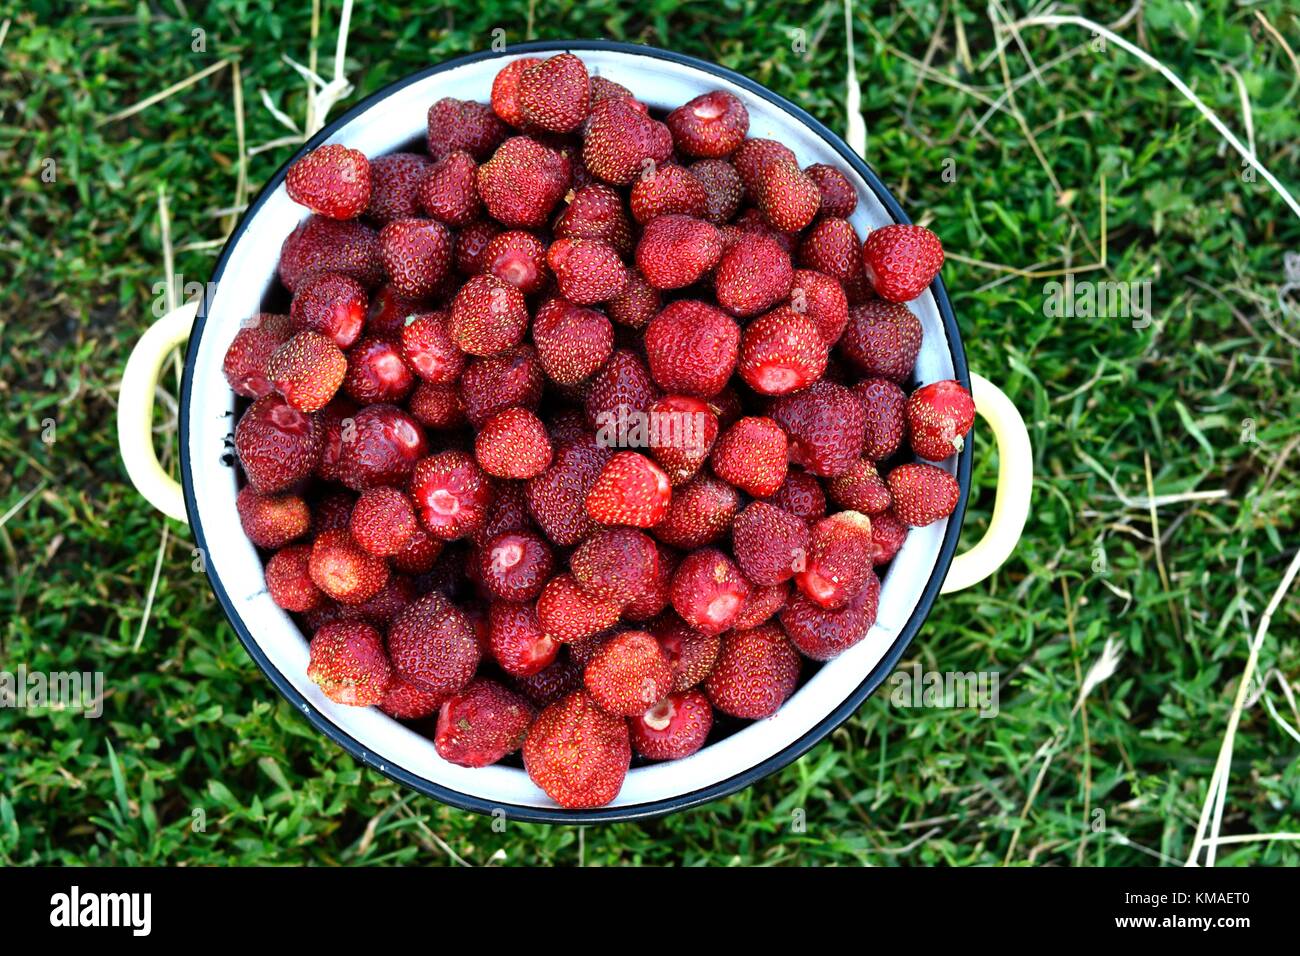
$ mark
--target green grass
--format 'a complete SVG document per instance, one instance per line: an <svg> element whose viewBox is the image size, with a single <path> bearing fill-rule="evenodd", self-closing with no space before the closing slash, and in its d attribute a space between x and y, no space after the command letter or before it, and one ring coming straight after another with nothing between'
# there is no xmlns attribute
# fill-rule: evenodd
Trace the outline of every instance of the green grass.
<svg viewBox="0 0 1300 956"><path fill-rule="evenodd" d="M870 161L914 216L932 223L956 258L944 267L972 367L1005 387L1029 420L1038 470L1031 518L1016 556L989 582L939 601L908 656L930 670L1000 672L1002 706L996 719L961 710L895 708L883 692L795 765L737 796L657 822L584 829L511 824L505 829L400 789L317 735L250 662L193 564L188 529L161 521L125 484L113 432L116 388L130 345L147 326L164 268L157 196L166 190L178 273L206 281L230 223L240 163L228 68L123 121L102 120L224 58L239 62L250 148L285 135L259 94L301 122L306 86L280 55L308 61L311 4L157 2L13 5L0 57L0 332L1 514L30 496L0 528L1 669L104 671L104 717L0 709L0 863L372 863L405 862L648 864L1155 864L1186 859L1255 626L1297 547L1300 294L1280 308L1284 252L1300 250L1300 223L1163 78L1076 28L1026 28L1021 39L1043 71L974 129L1004 84L984 3L859 4L853 22ZM346 60L354 101L423 66L489 45L496 26L510 39L596 35L658 44L723 63L789 97L837 130L845 130L843 13L839 4L552 2L455 2L419 15L385 1L356 5ZM1151 1L1121 31L1178 73L1244 140L1245 122L1235 74L1248 92L1259 158L1294 190L1300 190L1297 67L1257 14L1300 50L1300 23L1291 4ZM1299 723L1282 687L1300 682L1300 598L1293 593L1278 609L1258 661L1267 689L1241 715L1222 833L1300 832L1299 748L1269 713ZM1104 186L1106 266L1079 279L1150 280L1155 323L1136 330L1128 319L1047 318L1043 281L970 261L1026 269L1084 268L1100 256ZM1271 840L1221 846L1220 864L1298 864L1300 843ZM966 540L976 539L991 510L996 459L981 436ZM1117 670L1073 713L1083 678L1111 638L1123 649ZM1156 529L1144 504L1148 480L1157 496L1224 489L1225 497L1162 505ZM295 148L287 144L252 156L247 178L254 191ZM339 3L325 3L318 47L322 74L331 70ZM174 465L175 412L160 409L158 438ZM1011 80L1029 72L1015 43L1004 59ZM143 639L135 648L161 547L161 567ZM790 30L805 31L809 54L793 53ZM1113 17L1114 4L1086 4L1087 15ZM206 52L192 52L195 28L205 29Z"/></svg>

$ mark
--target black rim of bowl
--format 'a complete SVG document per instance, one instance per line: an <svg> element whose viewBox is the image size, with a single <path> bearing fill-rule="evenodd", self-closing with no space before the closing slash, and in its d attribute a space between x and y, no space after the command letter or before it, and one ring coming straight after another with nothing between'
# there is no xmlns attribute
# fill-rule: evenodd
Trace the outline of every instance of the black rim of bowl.
<svg viewBox="0 0 1300 956"><path fill-rule="evenodd" d="M208 561L206 572L220 606L252 658L277 688L318 730L366 765L415 790L457 808L488 814L505 812L507 818L528 822L576 824L641 820L695 807L736 793L796 760L847 720L889 675L927 618L956 550L970 488L973 441L968 440L958 458L959 501L949 521L934 570L914 611L888 651L856 689L800 738L741 773L685 794L641 804L577 810L497 803L441 786L383 760L338 727L305 698L267 658L235 608L219 575ZM380 101L411 84L456 67L485 60L502 59L529 52L610 51L660 59L685 65L724 79L790 113L827 142L861 176L897 223L911 222L897 201L869 165L849 148L839 136L801 108L745 76L702 59L658 48L619 41L584 40L580 41L540 41L511 45L507 50L476 53L452 59L409 76L375 92L318 132L276 171L246 211L224 247L208 288L217 288L232 251L268 197L279 187L293 162L332 136L334 132ZM190 335L182 384L180 423L182 481L187 511L197 546L206 552L207 544L194 496L188 435L194 362L209 310L202 309ZM970 378L960 334L942 279L936 277L931 287L947 336L956 377L969 390Z"/></svg>

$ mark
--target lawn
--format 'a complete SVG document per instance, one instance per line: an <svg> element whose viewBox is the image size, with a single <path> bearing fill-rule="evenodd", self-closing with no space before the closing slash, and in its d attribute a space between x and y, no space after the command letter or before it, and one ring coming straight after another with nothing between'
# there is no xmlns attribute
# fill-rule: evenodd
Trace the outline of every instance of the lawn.
<svg viewBox="0 0 1300 956"><path fill-rule="evenodd" d="M1300 543L1300 257L1300 217L1161 73L1115 42L1075 24L993 28L1032 13L1024 5L930 0L854 5L852 43L870 162L914 217L938 230L950 255L944 270L973 368L1003 386L1028 419L1037 468L1032 513L1016 555L988 582L940 600L903 663L930 671L998 673L1000 711L899 707L883 692L797 763L737 796L648 824L579 828L508 824L451 809L398 787L319 736L252 664L197 571L188 528L157 515L126 485L113 428L117 390L128 349L156 315L167 274L205 282L242 205L296 148L307 110L307 85L289 59L332 77L341 1L292 3L257 0L35 3L0 13L0 249L0 397L4 410L0 483L0 671L102 671L106 690L100 719L69 711L0 709L0 862L7 864L331 864L1178 865L1189 858L1256 633ZM417 69L504 39L610 37L658 45L718 62L771 87L840 132L847 130L845 13L840 3L474 2L403 6L383 0L355 5L343 71L352 88L330 115ZM1284 185L1300 194L1300 19L1292 3L1141 1L1112 30L1173 72ZM1299 595L1293 587L1262 634L1233 739L1216 864L1300 865ZM1149 283L1150 319L1057 314L1047 285L1072 269L1078 282ZM966 539L977 539L992 508L997 456L980 436ZM177 378L168 378L156 420L158 441L175 467ZM1077 13L1112 24L1120 5L1087 3Z"/></svg>

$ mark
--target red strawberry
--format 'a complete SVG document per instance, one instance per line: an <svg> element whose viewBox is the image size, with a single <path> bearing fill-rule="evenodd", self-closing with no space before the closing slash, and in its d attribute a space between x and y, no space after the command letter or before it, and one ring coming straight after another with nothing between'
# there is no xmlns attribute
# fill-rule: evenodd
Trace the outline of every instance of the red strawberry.
<svg viewBox="0 0 1300 956"><path fill-rule="evenodd" d="M533 325L533 338L541 366L551 380L562 385L574 385L588 378L605 364L613 348L613 329L608 319L599 311L575 305L563 299L551 299L538 310Z"/></svg>
<svg viewBox="0 0 1300 956"><path fill-rule="evenodd" d="M371 178L371 193L369 205L366 211L366 216L382 224L396 219L416 217L419 213L418 190L422 179L432 164L424 154L398 152L374 159L370 162Z"/></svg>
<svg viewBox="0 0 1300 956"><path fill-rule="evenodd" d="M409 319L428 310L420 301L400 295L390 284L384 284L371 297L365 327L366 332L375 337L398 337Z"/></svg>
<svg viewBox="0 0 1300 956"><path fill-rule="evenodd" d="M907 429L906 410L907 396L897 384L886 378L865 379L853 387L852 391L862 403L866 413L866 426L862 453L864 458L874 462L882 461L893 455L899 448Z"/></svg>
<svg viewBox="0 0 1300 956"><path fill-rule="evenodd" d="M706 201L702 217L716 225L720 225L731 220L739 207L743 193L743 184L733 165L725 160L715 159L704 159L694 163L688 168L705 191Z"/></svg>
<svg viewBox="0 0 1300 956"><path fill-rule="evenodd" d="M570 571L581 588L595 598L624 606L652 588L658 572L658 552L653 540L642 532L628 528L609 528L596 531L573 554L570 560Z"/></svg>
<svg viewBox="0 0 1300 956"><path fill-rule="evenodd" d="M748 580L757 585L767 586L780 584L790 579L805 565L810 538L808 526L802 519L779 508L761 501L750 503L737 517L732 528L733 550L738 563Z"/></svg>
<svg viewBox="0 0 1300 956"><path fill-rule="evenodd" d="M407 574L427 574L433 570L444 547L443 542L435 538L420 527L413 534L401 551L392 557L391 562L395 570Z"/></svg>
<svg viewBox="0 0 1300 956"><path fill-rule="evenodd" d="M378 234L369 226L357 221L339 221L320 216L311 216L294 229L282 244L278 266L279 279L288 291L295 292L299 284L311 276L323 272L339 273L357 281L364 286L373 286L383 280L383 269L379 254Z"/></svg>
<svg viewBox="0 0 1300 956"><path fill-rule="evenodd" d="M584 672L598 651L612 636L612 632L605 632L593 635L571 642L567 646L567 652L569 660Z"/></svg>
<svg viewBox="0 0 1300 956"><path fill-rule="evenodd" d="M337 273L318 273L303 281L291 302L290 317L297 329L318 332L330 338L341 349L350 347L359 337L367 315L368 303L365 289L355 280Z"/></svg>
<svg viewBox="0 0 1300 956"><path fill-rule="evenodd" d="M797 470L790 470L782 486L774 494L765 497L767 503L783 509L801 518L806 522L814 522L826 514L826 499L821 486L817 479L805 472Z"/></svg>
<svg viewBox="0 0 1300 956"><path fill-rule="evenodd" d="M779 162L797 164L797 159L792 150L780 143L769 139L754 138L744 140L731 156L731 161L738 173L744 185L745 196L752 202L756 202L761 174L770 162Z"/></svg>
<svg viewBox="0 0 1300 956"><path fill-rule="evenodd" d="M307 675L329 699L336 703L355 706L371 706L380 703L392 678L392 669L385 654L381 636L375 628L367 624L354 621L340 621L322 626L311 638Z"/></svg>
<svg viewBox="0 0 1300 956"><path fill-rule="evenodd" d="M408 218L394 220L385 225L379 236L380 258L394 288L399 294L415 299L427 298L436 292L445 280L450 270L452 250L452 236L444 225L434 220Z"/></svg>
<svg viewBox="0 0 1300 956"><path fill-rule="evenodd" d="M678 563L676 553L665 547L657 546L658 564L654 587L623 608L622 616L625 620L638 622L650 620L668 608L670 597L671 579Z"/></svg>
<svg viewBox="0 0 1300 956"><path fill-rule="evenodd" d="M619 619L620 605L593 597L583 590L572 575L565 573L551 578L537 601L538 620L545 634L562 643L568 643L592 636L613 626Z"/></svg>
<svg viewBox="0 0 1300 956"><path fill-rule="evenodd" d="M773 228L784 233L796 232L808 226L817 215L821 199L817 184L794 164L782 162L769 162L759 175L756 197L757 204L766 222Z"/></svg>
<svg viewBox="0 0 1300 956"><path fill-rule="evenodd" d="M820 213L825 216L846 219L852 214L857 205L857 192L843 172L836 167L825 164L813 164L803 171L817 186L821 197Z"/></svg>
<svg viewBox="0 0 1300 956"><path fill-rule="evenodd" d="M529 317L524 295L514 286L491 275L480 275L469 278L457 293L452 303L449 332L458 347L469 355L488 356L503 352L520 342L528 325Z"/></svg>
<svg viewBox="0 0 1300 956"><path fill-rule="evenodd" d="M839 609L829 610L818 606L801 593L795 593L780 614L780 621L789 639L801 653L815 660L829 660L860 641L865 637L876 620L880 588L880 583L874 572L868 571L865 583L847 605Z"/></svg>
<svg viewBox="0 0 1300 956"><path fill-rule="evenodd" d="M629 199L631 211L637 222L644 224L661 215L670 214L681 214L696 217L704 216L708 203L708 195L704 187L689 170L675 164L668 163L646 170L633 184Z"/></svg>
<svg viewBox="0 0 1300 956"><path fill-rule="evenodd" d="M790 437L790 460L816 475L830 478L845 471L860 457L865 430L865 412L861 404L847 388L822 379L801 392L779 398L771 407L772 418Z"/></svg>
<svg viewBox="0 0 1300 956"><path fill-rule="evenodd" d="M601 76L592 76L590 80L592 100L593 104L603 100L613 98L626 99L634 105L641 106L627 87Z"/></svg>
<svg viewBox="0 0 1300 956"><path fill-rule="evenodd" d="M750 630L735 630L724 636L722 649L712 672L705 682L705 690L712 705L724 713L744 719L760 719L773 715L793 692L799 676L800 662L798 652L775 625L764 625Z"/></svg>
<svg viewBox="0 0 1300 956"><path fill-rule="evenodd" d="M898 518L914 527L922 527L948 517L956 507L960 494L959 484L951 474L937 466L926 463L908 463L894 468L887 477L887 483L893 499L893 509Z"/></svg>
<svg viewBox="0 0 1300 956"><path fill-rule="evenodd" d="M450 313L440 311L420 314L411 317L402 328L400 334L400 349L406 363L425 381L436 384L449 385L457 380L465 365L466 357L456 346L449 332Z"/></svg>
<svg viewBox="0 0 1300 956"><path fill-rule="evenodd" d="M506 129L488 106L475 102L444 98L435 103L428 111L427 145L430 156L436 160L457 148L466 151L476 160L480 161L492 153L506 136Z"/></svg>
<svg viewBox="0 0 1300 956"><path fill-rule="evenodd" d="M878 300L871 300L850 309L848 324L839 344L844 355L870 377L884 378L899 383L906 381L911 375L922 341L922 328L919 320L906 305Z"/></svg>
<svg viewBox="0 0 1300 956"><path fill-rule="evenodd" d="M931 383L916 390L907 401L906 410L911 446L920 457L934 461L940 461L962 450L965 437L972 427L975 415L975 407L970 394L955 379Z"/></svg>
<svg viewBox="0 0 1300 956"><path fill-rule="evenodd" d="M745 234L731 244L721 257L714 278L715 293L719 304L736 316L753 316L771 308L790 294L793 277L793 271L789 255L776 241L766 236Z"/></svg>
<svg viewBox="0 0 1300 956"><path fill-rule="evenodd" d="M663 390L710 399L723 389L736 367L741 332L735 321L719 309L702 301L686 299L672 302L651 320L645 331L645 348L654 380Z"/></svg>
<svg viewBox="0 0 1300 956"><path fill-rule="evenodd" d="M443 695L429 693L413 683L395 674L379 706L382 711L390 716L400 720L420 720L431 716L438 711Z"/></svg>
<svg viewBox="0 0 1300 956"><path fill-rule="evenodd" d="M485 270L484 258L488 244L502 231L500 226L491 220L481 220L464 227L456 233L455 240L454 264L457 271L464 275L473 275Z"/></svg>
<svg viewBox="0 0 1300 956"><path fill-rule="evenodd" d="M747 629L756 627L768 621L787 604L790 593L790 587L788 583L775 585L752 587L750 597L742 608L733 625L736 629Z"/></svg>
<svg viewBox="0 0 1300 956"><path fill-rule="evenodd" d="M645 631L623 631L603 643L584 670L584 684L587 691L600 707L611 713L630 717L643 713L648 707L667 696L673 685L672 668L655 638Z"/></svg>
<svg viewBox="0 0 1300 956"><path fill-rule="evenodd" d="M670 596L673 607L687 624L707 634L719 634L729 629L749 596L749 584L734 562L722 552L713 548L702 548L686 556L676 569L672 580Z"/></svg>
<svg viewBox="0 0 1300 956"><path fill-rule="evenodd" d="M742 337L738 367L742 379L761 395L783 395L805 388L821 377L826 368L829 354L820 330L812 319L783 305L760 317L747 326Z"/></svg>
<svg viewBox="0 0 1300 956"><path fill-rule="evenodd" d="M581 670L568 660L563 658L559 658L535 674L515 678L515 685L537 708L546 708L569 694L582 688L582 677Z"/></svg>
<svg viewBox="0 0 1300 956"><path fill-rule="evenodd" d="M636 247L635 257L637 268L651 286L661 290L677 289L692 285L717 265L722 254L722 239L717 227L703 220L683 215L662 215L653 220L646 226Z"/></svg>
<svg viewBox="0 0 1300 956"><path fill-rule="evenodd" d="M282 549L270 557L265 566L265 576L268 592L275 603L286 610L297 612L306 612L318 607L326 598L311 580L309 570L311 545L294 545Z"/></svg>
<svg viewBox="0 0 1300 956"><path fill-rule="evenodd" d="M223 359L223 372L233 391L240 396L251 398L260 398L272 391L273 387L268 375L267 367L273 354L286 341L286 335L278 328L265 327L260 323L242 327L235 335Z"/></svg>
<svg viewBox="0 0 1300 956"><path fill-rule="evenodd" d="M670 395L657 400L648 409L651 425L650 445L652 454L668 476L674 486L680 485L695 475L707 459L719 432L718 418L708 404L697 398L679 395Z"/></svg>
<svg viewBox="0 0 1300 956"><path fill-rule="evenodd" d="M475 438L475 457L485 472L496 477L511 479L526 479L542 473L551 465L552 450L545 426L531 411L523 408L511 408L498 413L484 424Z"/></svg>
<svg viewBox="0 0 1300 956"><path fill-rule="evenodd" d="M711 455L710 461L714 472L725 481L756 497L764 497L775 493L785 479L787 470L787 436L773 419L758 417L746 417L733 424L719 439Z"/></svg>
<svg viewBox="0 0 1300 956"><path fill-rule="evenodd" d="M346 361L347 369L342 386L347 395L360 404L395 403L405 398L415 386L416 377L404 360L399 345L391 339L367 336L358 341L347 353Z"/></svg>
<svg viewBox="0 0 1300 956"><path fill-rule="evenodd" d="M864 513L873 517L888 510L892 503L888 488L872 461L864 457L854 464L846 471L829 480L827 488L832 500L844 508Z"/></svg>
<svg viewBox="0 0 1300 956"><path fill-rule="evenodd" d="M358 491L378 485L395 485L403 483L415 468L416 462L427 452L427 442L421 427L411 416L394 406L381 404L368 406L352 415L351 426L343 429L338 462L338 479L348 487Z"/></svg>
<svg viewBox="0 0 1300 956"><path fill-rule="evenodd" d="M348 527L357 544L372 554L383 557L393 556L402 551L418 530L419 526L411 500L403 493L394 488L381 486L364 490L351 510Z"/></svg>
<svg viewBox="0 0 1300 956"><path fill-rule="evenodd" d="M554 230L555 239L590 239L604 241L624 256L632 249L632 236L631 225L620 193L608 186L597 182L577 189L566 197L567 204L556 220Z"/></svg>
<svg viewBox="0 0 1300 956"><path fill-rule="evenodd" d="M648 411L657 393L653 379L641 358L633 351L622 349L615 352L604 366L591 380L584 402L584 420L587 426L598 431L597 441L602 447L609 448L623 444L617 434L619 421L630 421L633 415Z"/></svg>
<svg viewBox="0 0 1300 956"><path fill-rule="evenodd" d="M675 489L667 516L652 531L658 539L671 546L689 550L714 542L725 536L740 506L740 497L731 485L706 473L701 473Z"/></svg>
<svg viewBox="0 0 1300 956"><path fill-rule="evenodd" d="M257 494L250 485L239 490L236 500L236 506L242 528L250 541L260 548L277 549L307 533L310 522L309 510L304 500L296 494L265 495Z"/></svg>
<svg viewBox="0 0 1300 956"><path fill-rule="evenodd" d="M410 490L425 528L438 539L447 540L468 536L484 524L492 498L492 490L488 479L473 458L464 452L449 450L419 460L411 477Z"/></svg>
<svg viewBox="0 0 1300 956"><path fill-rule="evenodd" d="M610 318L615 322L632 329L642 329L661 309L661 297L659 292L651 286L639 272L629 271L628 280L618 296L608 302L605 307Z"/></svg>
<svg viewBox="0 0 1300 956"><path fill-rule="evenodd" d="M833 609L845 606L862 588L871 569L871 521L866 515L855 511L843 511L823 519L813 527L806 564L795 576L796 585L807 598L822 608Z"/></svg>
<svg viewBox="0 0 1300 956"><path fill-rule="evenodd" d="M652 527L664 518L668 511L671 495L670 483L666 474L649 458L636 452L624 451L612 455L588 493L585 502L588 515L596 522L609 525L628 525L636 527Z"/></svg>
<svg viewBox="0 0 1300 956"><path fill-rule="evenodd" d="M562 546L576 545L595 527L585 508L586 496L598 478L609 455L590 440L561 444L556 447L552 466L540 475L527 481L525 488L530 514L551 541Z"/></svg>
<svg viewBox="0 0 1300 956"><path fill-rule="evenodd" d="M559 239L550 246L547 253L547 264L555 275L560 293L564 298L578 305L590 305L610 300L618 295L626 284L629 274L618 253L613 247L599 240L583 239Z"/></svg>
<svg viewBox="0 0 1300 956"><path fill-rule="evenodd" d="M712 708L704 694L696 689L681 693L673 693L630 721L632 747L640 756L654 760L667 760L683 758L699 751L706 741L712 726Z"/></svg>
<svg viewBox="0 0 1300 956"><path fill-rule="evenodd" d="M872 556L873 564L878 567L887 563L893 559L901 548L906 538L909 529L891 510L873 517L872 538Z"/></svg>
<svg viewBox="0 0 1300 956"><path fill-rule="evenodd" d="M476 220L483 208L477 192L477 165L469 153L457 148L438 160L430 167L418 186L418 201L421 209L429 216L451 226L464 226Z"/></svg>
<svg viewBox="0 0 1300 956"><path fill-rule="evenodd" d="M455 386L421 382L408 399L407 406L409 411L421 425L431 429L444 430L460 427L466 422L465 412Z"/></svg>
<svg viewBox="0 0 1300 956"><path fill-rule="evenodd" d="M506 140L489 160L479 167L477 174L478 191L491 216L509 228L535 229L544 226L552 210L569 188L570 164L567 158L529 137L517 136Z"/></svg>
<svg viewBox="0 0 1300 956"><path fill-rule="evenodd" d="M546 264L546 245L529 232L512 230L495 235L487 244L482 255L482 271L514 286L526 295L536 294L546 287L548 275Z"/></svg>
<svg viewBox="0 0 1300 956"><path fill-rule="evenodd" d="M673 670L673 693L680 693L698 685L706 678L713 667L721 647L721 640L718 635L706 634L689 626L674 613L669 611L655 626L652 632L659 643Z"/></svg>
<svg viewBox="0 0 1300 956"><path fill-rule="evenodd" d="M429 693L450 696L462 690L472 678L479 663L480 651L474 627L469 618L440 592L435 591L418 599L392 621L388 635L388 648L393 668L397 675Z"/></svg>
<svg viewBox="0 0 1300 956"><path fill-rule="evenodd" d="M498 117L514 127L523 127L526 121L518 102L518 90L522 75L532 67L542 62L538 57L521 57L510 62L499 71L493 82L491 92L491 107Z"/></svg>
<svg viewBox="0 0 1300 956"><path fill-rule="evenodd" d="M257 400L244 413L235 429L235 449L250 485L257 493L268 494L283 490L310 475L320 457L324 436L315 415L304 413L292 407L280 395L272 394Z"/></svg>
<svg viewBox="0 0 1300 956"><path fill-rule="evenodd" d="M796 258L800 266L828 275L841 283L850 304L864 301L867 297L867 287L862 263L861 244L852 224L844 219L825 217L814 224L805 235L799 246Z"/></svg>
<svg viewBox="0 0 1300 956"><path fill-rule="evenodd" d="M474 427L480 427L495 413L512 406L536 408L541 398L544 385L544 375L534 348L524 345L496 355L471 361L462 375L459 385L459 394L466 416Z"/></svg>
<svg viewBox="0 0 1300 956"><path fill-rule="evenodd" d="M533 524L528 514L524 481L496 481L494 485L494 495L487 519L482 528L475 532L471 537L474 544L481 548L485 546L498 534L508 531L533 531Z"/></svg>
<svg viewBox="0 0 1300 956"><path fill-rule="evenodd" d="M389 574L388 567L382 559L361 548L346 530L332 530L320 533L313 543L309 566L309 573L314 584L330 597L344 604L360 604L377 594L387 582Z"/></svg>
<svg viewBox="0 0 1300 956"><path fill-rule="evenodd" d="M562 53L536 64L519 74L516 97L519 112L527 124L556 133L569 133L577 129L587 117L590 106L590 85L586 67L579 58L569 53Z"/></svg>
<svg viewBox="0 0 1300 956"><path fill-rule="evenodd" d="M313 150L293 163L286 174L285 185L290 198L317 213L333 219L353 219L366 210L371 198L371 172L367 157L362 153L338 144L326 144Z"/></svg>
<svg viewBox="0 0 1300 956"><path fill-rule="evenodd" d="M371 599L346 609L361 619L377 626L386 625L417 598L415 582L411 577L390 575L389 580Z"/></svg>
<svg viewBox="0 0 1300 956"><path fill-rule="evenodd" d="M491 654L505 672L515 677L530 677L548 669L556 659L561 644L543 632L533 604L519 604L506 601L494 601L489 607L489 638Z"/></svg>
<svg viewBox="0 0 1300 956"><path fill-rule="evenodd" d="M718 89L698 96L670 113L666 120L678 150L690 156L715 158L730 155L742 143L749 129L749 116L744 104L732 94Z"/></svg>
<svg viewBox="0 0 1300 956"><path fill-rule="evenodd" d="M916 298L927 288L937 275L944 261L944 254L939 238L927 228L914 225L892 224L874 230L868 235L863 245L864 274L878 297L893 302L905 302Z"/></svg>
<svg viewBox="0 0 1300 956"><path fill-rule="evenodd" d="M314 536L323 530L347 528L357 496L349 491L341 490L329 493L312 504L310 510L310 534Z"/></svg>
<svg viewBox="0 0 1300 956"><path fill-rule="evenodd" d="M494 681L478 677L441 705L434 738L436 751L443 759L460 766L476 768L493 764L522 746L534 714L526 699Z"/></svg>
<svg viewBox="0 0 1300 956"><path fill-rule="evenodd" d="M671 154L673 146L672 135L667 126L650 118L625 99L613 98L603 101L592 110L583 140L582 159L585 166L595 177L607 183L628 186L652 164L657 165L666 161Z"/></svg>
<svg viewBox="0 0 1300 956"><path fill-rule="evenodd" d="M576 691L547 707L530 728L523 748L524 764L530 778L561 806L576 809L602 806L613 800L620 790L630 764L631 751L626 720L603 711L585 691Z"/></svg>
<svg viewBox="0 0 1300 956"><path fill-rule="evenodd" d="M838 342L844 331L848 321L848 302L842 286L837 280L812 270L800 269L794 271L788 304L795 311L808 316L817 324L824 342L830 347Z"/></svg>

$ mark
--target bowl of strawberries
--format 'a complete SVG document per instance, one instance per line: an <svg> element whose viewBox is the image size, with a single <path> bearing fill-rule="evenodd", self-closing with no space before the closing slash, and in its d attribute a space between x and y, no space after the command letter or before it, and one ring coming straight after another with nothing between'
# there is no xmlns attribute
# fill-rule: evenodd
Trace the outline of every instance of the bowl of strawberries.
<svg viewBox="0 0 1300 956"><path fill-rule="evenodd" d="M222 252L206 299L163 317L141 338L124 372L118 431L128 474L149 501L191 526L215 595L253 659L314 725L365 764L454 806L531 821L587 822L661 815L732 793L792 761L849 717L895 666L940 594L985 578L1009 555L1025 519L1031 475L1027 433L1005 395L967 369L960 334L940 278L943 248L934 231L913 224L865 162L811 116L744 76L680 54L619 42L533 43L440 64L373 95L316 135L265 185ZM153 389L165 354L188 336L181 411L181 482L162 473L149 440ZM999 444L999 490L990 529L973 549L955 555L970 481L976 404Z"/></svg>

